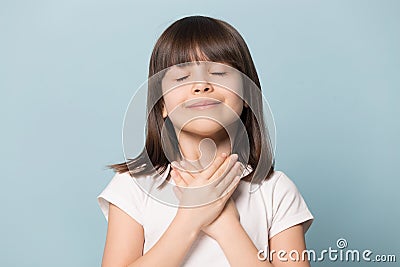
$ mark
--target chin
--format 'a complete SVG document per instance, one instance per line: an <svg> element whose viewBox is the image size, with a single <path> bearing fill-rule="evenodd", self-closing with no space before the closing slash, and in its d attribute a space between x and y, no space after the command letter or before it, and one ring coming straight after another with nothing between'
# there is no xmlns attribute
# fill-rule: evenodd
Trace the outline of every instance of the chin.
<svg viewBox="0 0 400 267"><path fill-rule="evenodd" d="M206 120L200 121L202 120L197 120L187 124L183 129L183 131L188 132L201 136L208 137L212 136L224 129L220 124L214 121Z"/></svg>

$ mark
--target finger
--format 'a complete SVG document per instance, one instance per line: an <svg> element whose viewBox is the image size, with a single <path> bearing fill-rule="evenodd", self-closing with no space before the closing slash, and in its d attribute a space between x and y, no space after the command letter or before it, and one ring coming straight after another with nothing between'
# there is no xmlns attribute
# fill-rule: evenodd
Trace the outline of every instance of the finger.
<svg viewBox="0 0 400 267"><path fill-rule="evenodd" d="M181 201L182 197L182 192L179 188L179 187L174 186L173 189L174 192L179 201Z"/></svg>
<svg viewBox="0 0 400 267"><path fill-rule="evenodd" d="M176 185L184 187L188 186L187 185L187 184L183 178L181 176L178 171L177 171L173 169L170 174L174 181Z"/></svg>
<svg viewBox="0 0 400 267"><path fill-rule="evenodd" d="M224 179L219 179L216 181L220 181L216 186L217 194L221 194L230 187L238 175L240 178L240 167L241 163L237 161L229 173L222 178Z"/></svg>
<svg viewBox="0 0 400 267"><path fill-rule="evenodd" d="M216 171L224 162L228 157L226 153L223 153L218 156L217 156L210 166L201 172L201 177L205 180L210 179L212 176Z"/></svg>
<svg viewBox="0 0 400 267"><path fill-rule="evenodd" d="M241 176L236 176L233 180L229 187L223 192L221 196L223 201L227 201L232 195L233 194L240 183L241 178L239 177Z"/></svg>
<svg viewBox="0 0 400 267"><path fill-rule="evenodd" d="M236 154L232 154L232 155L228 157L215 173L214 173L210 179L210 180L215 181L216 185L217 184L230 172L237 161L238 157L238 155Z"/></svg>
<svg viewBox="0 0 400 267"><path fill-rule="evenodd" d="M183 179L186 184L187 185L191 184L195 179L189 172L185 171L185 170L182 165L175 161L174 160L171 164L174 171L178 174L179 174L180 178ZM177 167L174 167L175 166Z"/></svg>
<svg viewBox="0 0 400 267"><path fill-rule="evenodd" d="M183 171L175 169L176 170L174 170L185 183L188 186L195 180L193 176L189 173L187 171Z"/></svg>

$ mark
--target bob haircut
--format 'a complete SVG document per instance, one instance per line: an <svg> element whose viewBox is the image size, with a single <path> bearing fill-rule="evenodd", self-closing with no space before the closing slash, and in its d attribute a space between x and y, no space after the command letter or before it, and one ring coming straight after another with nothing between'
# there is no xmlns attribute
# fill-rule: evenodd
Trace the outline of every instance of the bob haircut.
<svg viewBox="0 0 400 267"><path fill-rule="evenodd" d="M186 62L201 61L219 62L230 65L244 74L257 86L261 93L261 85L249 50L243 38L232 26L225 22L217 19L204 16L190 16L179 19L169 26L161 35L157 41L152 52L149 64L149 79L155 74L172 66ZM161 90L161 85L150 86L147 95L147 114L145 147L137 157L118 164L106 165L119 173L123 173L129 171L131 175L146 175L154 172L154 167L161 176L166 170L169 162L162 148L161 140L164 123L169 135L166 146L171 148L175 151L179 151L178 141L171 122L168 117L164 119L162 113L164 103ZM263 166L260 174L254 174L254 170L243 179L249 181L256 175L252 181L257 182L267 179L274 170L275 161L272 150L268 132L264 132L265 126L262 113L262 99L246 92L244 83L244 98L249 100L251 105L243 108L240 118L247 131L247 137L244 133L238 135L237 139L233 145L232 152L238 154L240 162L244 162L244 156L241 151L237 151L243 138L248 138L249 150L248 163L255 171L259 163ZM156 103L151 110L152 103ZM257 113L258 120L253 112ZM250 107L256 107L253 111Z"/></svg>

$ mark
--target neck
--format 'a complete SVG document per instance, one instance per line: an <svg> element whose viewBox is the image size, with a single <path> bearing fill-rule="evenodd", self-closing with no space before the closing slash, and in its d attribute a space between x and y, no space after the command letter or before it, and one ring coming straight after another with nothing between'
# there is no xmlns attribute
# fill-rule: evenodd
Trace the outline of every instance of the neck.
<svg viewBox="0 0 400 267"><path fill-rule="evenodd" d="M191 165L197 169L204 169L212 163L216 157L221 155L221 153L231 154L231 143L233 143L235 136L229 136L227 131L225 129L221 129L220 131L210 136L202 136L195 134L189 132L181 131L178 137L180 151L185 162L189 162ZM230 133L237 133L233 130L229 130Z"/></svg>

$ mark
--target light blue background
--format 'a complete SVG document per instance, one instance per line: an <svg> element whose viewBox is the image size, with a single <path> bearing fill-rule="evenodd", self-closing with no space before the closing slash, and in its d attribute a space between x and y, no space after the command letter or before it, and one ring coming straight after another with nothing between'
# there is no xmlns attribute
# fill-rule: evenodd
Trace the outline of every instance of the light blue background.
<svg viewBox="0 0 400 267"><path fill-rule="evenodd" d="M400 127L399 122L400 24L400 1L244 1L237 3L230 1L145 1L140 3L133 1L0 1L0 16L1 160L1 175L0 266L100 266L107 225L95 199L114 174L103 166L123 160L121 137L124 112L132 95L146 78L150 53L159 34L173 21L186 15L201 14L223 19L236 27L248 43L262 82L262 86L274 114L277 130L277 169L285 172L298 186L315 217L315 221L306 236L308 248L318 251L335 247L337 238L346 238L350 249L370 249L376 254L395 254L400 262L398 222L400 218L399 199ZM330 262L326 259L312 266L368 266L363 263ZM381 264L388 267L396 264Z"/></svg>

